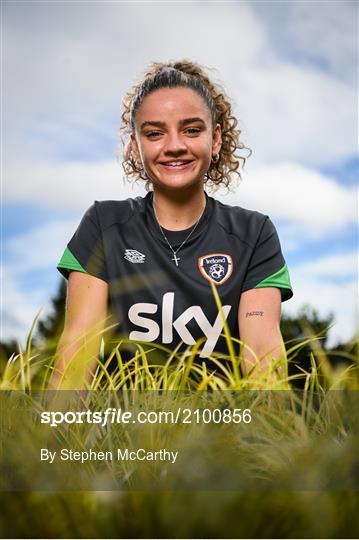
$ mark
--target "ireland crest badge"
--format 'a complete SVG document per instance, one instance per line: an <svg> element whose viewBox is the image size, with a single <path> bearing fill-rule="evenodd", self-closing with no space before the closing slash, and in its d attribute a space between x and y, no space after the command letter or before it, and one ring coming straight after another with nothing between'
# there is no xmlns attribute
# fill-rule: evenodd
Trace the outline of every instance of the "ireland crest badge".
<svg viewBox="0 0 359 540"><path fill-rule="evenodd" d="M216 284L216 285L220 285L227 281L231 275L233 270L233 263L232 258L229 254L216 253L214 254L210 254L199 257L198 262L198 266L201 273L203 277L207 280Z"/></svg>

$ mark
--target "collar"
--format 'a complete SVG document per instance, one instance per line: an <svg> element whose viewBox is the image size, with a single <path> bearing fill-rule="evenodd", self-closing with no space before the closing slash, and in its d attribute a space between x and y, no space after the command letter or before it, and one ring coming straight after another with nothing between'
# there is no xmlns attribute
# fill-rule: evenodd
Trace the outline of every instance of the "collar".
<svg viewBox="0 0 359 540"><path fill-rule="evenodd" d="M145 196L146 208L146 216L147 224L152 234L163 244L168 247L166 242L163 236L153 210L153 190ZM203 213L194 232L188 240L188 245L192 244L203 232L212 213L213 209L213 198L208 196L208 195L205 191L206 205ZM193 228L194 224L188 228L183 230L175 231L168 230L163 227L162 228L168 240L173 248L178 247L185 239ZM187 241L186 243L183 248L187 245Z"/></svg>

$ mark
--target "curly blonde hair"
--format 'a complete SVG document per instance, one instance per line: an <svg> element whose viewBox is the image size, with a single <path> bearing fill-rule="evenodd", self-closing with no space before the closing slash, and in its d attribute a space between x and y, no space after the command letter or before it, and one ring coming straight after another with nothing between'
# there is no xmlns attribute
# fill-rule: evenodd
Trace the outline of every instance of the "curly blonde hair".
<svg viewBox="0 0 359 540"><path fill-rule="evenodd" d="M136 114L144 98L152 92L161 88L188 87L197 92L204 100L211 114L213 127L217 122L221 125L222 137L222 144L217 161L212 160L210 167L205 176L206 185L214 192L222 184L228 189L232 186L235 174L239 180L241 176L238 170L242 161L244 165L251 152L240 140L240 131L237 127L237 119L233 116L231 102L221 87L211 81L201 66L189 60L180 60L166 63L154 62L150 64L143 78L128 91L123 100L123 110L121 116L121 122L120 137L124 145L123 160L122 164L126 179L130 181L145 180L146 191L150 190L151 182L143 168L139 166L134 157L131 146L130 135L135 133L135 122ZM245 157L236 155L237 150L247 149L250 153Z"/></svg>

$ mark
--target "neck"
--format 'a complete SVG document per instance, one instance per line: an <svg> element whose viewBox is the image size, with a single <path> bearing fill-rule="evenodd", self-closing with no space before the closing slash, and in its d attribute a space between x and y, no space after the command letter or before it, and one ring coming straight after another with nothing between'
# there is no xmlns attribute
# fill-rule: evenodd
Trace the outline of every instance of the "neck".
<svg viewBox="0 0 359 540"><path fill-rule="evenodd" d="M170 194L154 188L153 199L153 204L158 222L164 228L168 230L183 230L188 228L195 224L200 218L206 206L206 197L203 188L202 184L199 189L191 193L186 190L174 194Z"/></svg>

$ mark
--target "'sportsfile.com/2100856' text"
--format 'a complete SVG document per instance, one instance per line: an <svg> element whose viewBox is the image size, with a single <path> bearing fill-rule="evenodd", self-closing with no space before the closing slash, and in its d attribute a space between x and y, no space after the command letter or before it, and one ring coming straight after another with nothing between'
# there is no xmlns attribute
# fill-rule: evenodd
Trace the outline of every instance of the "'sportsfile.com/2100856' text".
<svg viewBox="0 0 359 540"><path fill-rule="evenodd" d="M131 411L113 408L109 408L103 411L94 411L90 410L82 411L43 411L41 414L41 424L47 424L51 427L57 427L64 424L98 424L102 426L110 424L185 424L202 423L207 424L211 423L216 424L238 424L242 423L247 424L251 423L252 419L252 413L251 409L229 408L200 408L194 409L178 407L175 411L141 411L134 413Z"/></svg>

